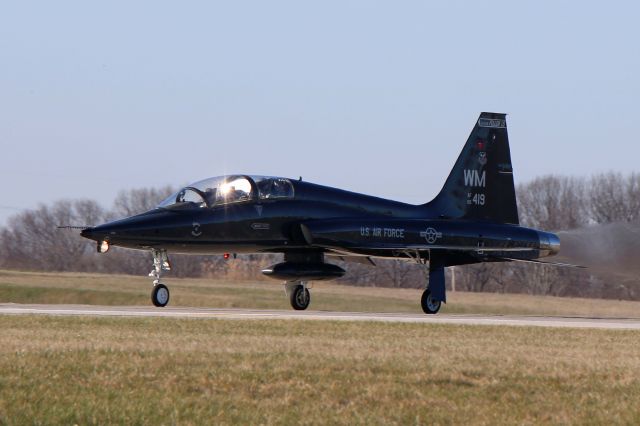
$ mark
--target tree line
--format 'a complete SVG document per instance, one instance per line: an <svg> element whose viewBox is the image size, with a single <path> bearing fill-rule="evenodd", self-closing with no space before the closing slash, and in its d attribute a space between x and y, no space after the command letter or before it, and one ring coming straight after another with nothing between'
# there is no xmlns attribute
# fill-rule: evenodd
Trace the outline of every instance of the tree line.
<svg viewBox="0 0 640 426"><path fill-rule="evenodd" d="M611 172L583 178L549 175L516 186L521 225L560 233L562 242L561 259L575 263L590 263L587 270L517 263L487 263L447 269L449 284L454 273L457 290L503 292L629 299L640 299L640 274L632 273L640 254L636 240L640 240L640 173L625 175ZM106 254L98 256L94 243L79 236L79 230L56 229L58 225L93 225L150 210L175 190L171 187L134 189L120 192L109 209L92 200L62 200L13 215L0 231L0 268L43 271L77 271L141 275L151 270L151 255L147 252L113 248ZM259 271L263 267L280 261L281 255L246 255L226 261L222 256L171 255L174 276L234 279L264 279ZM404 261L376 260L377 267L329 258L328 261L339 264L349 272L337 282L351 285L424 288L426 280L424 268Z"/></svg>

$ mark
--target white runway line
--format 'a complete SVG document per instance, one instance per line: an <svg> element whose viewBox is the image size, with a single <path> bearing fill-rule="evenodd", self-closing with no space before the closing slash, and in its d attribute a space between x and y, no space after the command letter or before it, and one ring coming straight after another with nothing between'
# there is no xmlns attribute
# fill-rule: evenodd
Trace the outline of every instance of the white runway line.
<svg viewBox="0 0 640 426"><path fill-rule="evenodd" d="M33 315L145 317L192 318L232 319L236 320L257 319L318 320L357 321L370 321L404 323L475 325L527 326L573 328L617 329L640 330L640 319L525 316L505 315L464 315L446 314L432 315L397 313L330 312L326 311L307 311L303 312L280 310L193 308L182 307L160 308L133 306L54 305L0 304L0 315Z"/></svg>

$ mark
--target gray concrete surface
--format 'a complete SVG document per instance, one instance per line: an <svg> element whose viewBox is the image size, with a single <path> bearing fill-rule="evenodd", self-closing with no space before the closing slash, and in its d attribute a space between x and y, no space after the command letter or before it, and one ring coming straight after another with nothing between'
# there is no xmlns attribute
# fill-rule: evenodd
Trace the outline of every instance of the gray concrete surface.
<svg viewBox="0 0 640 426"><path fill-rule="evenodd" d="M268 310L173 307L157 308L144 306L107 306L85 305L40 305L12 304L0 304L0 315L36 315L138 317L191 318L205 318L243 320L250 319L322 320L351 321L372 321L406 323L481 325L558 327L640 330L640 319L618 318L547 317L540 316L443 314L433 315L398 313L373 313L351 312Z"/></svg>

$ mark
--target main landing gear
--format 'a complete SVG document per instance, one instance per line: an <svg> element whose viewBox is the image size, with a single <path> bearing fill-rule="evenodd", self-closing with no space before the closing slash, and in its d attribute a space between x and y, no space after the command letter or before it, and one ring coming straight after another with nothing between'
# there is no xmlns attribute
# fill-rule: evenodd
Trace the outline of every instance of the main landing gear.
<svg viewBox="0 0 640 426"><path fill-rule="evenodd" d="M288 296L292 307L295 310L306 310L310 303L310 293L307 287L307 282L303 281L297 282L285 282L285 292Z"/></svg>
<svg viewBox="0 0 640 426"><path fill-rule="evenodd" d="M432 260L428 267L428 284L421 297L421 306L425 314L436 314L440 309L443 302L446 303L446 294L445 281L444 266L435 262Z"/></svg>
<svg viewBox="0 0 640 426"><path fill-rule="evenodd" d="M151 299L154 306L159 307L164 307L169 303L170 295L168 287L160 282L161 276L163 271L168 271L171 269L166 250L162 250L152 249L154 269L149 274L149 276L154 278L153 285L154 286L151 293Z"/></svg>
<svg viewBox="0 0 640 426"><path fill-rule="evenodd" d="M423 293L421 300L421 305L424 313L429 314L436 314L440 310L442 302L434 299L430 288L426 288Z"/></svg>
<svg viewBox="0 0 640 426"><path fill-rule="evenodd" d="M446 303L446 290L445 283L444 262L433 253L431 253L429 261L419 252L412 253L408 252L406 254L418 264L421 266L428 284L421 297L421 305L422 309L425 314L437 314L442 306L442 303Z"/></svg>

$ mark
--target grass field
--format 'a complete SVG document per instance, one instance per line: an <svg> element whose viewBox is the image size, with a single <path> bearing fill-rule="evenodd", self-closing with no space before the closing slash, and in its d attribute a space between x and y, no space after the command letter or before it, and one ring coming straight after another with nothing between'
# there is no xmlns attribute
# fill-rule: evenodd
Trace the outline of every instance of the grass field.
<svg viewBox="0 0 640 426"><path fill-rule="evenodd" d="M0 424L504 424L640 424L640 332L617 331L523 327L309 321L61 317L0 315ZM52 274L0 271L0 303L72 303L118 305L149 305L150 282L147 278L90 274ZM495 294L451 293L443 312L466 313L640 317L640 303ZM230 282L169 278L173 306L236 307L289 309L281 284L267 282ZM418 290L345 287L323 284L314 287L312 309L391 312L420 312Z"/></svg>
<svg viewBox="0 0 640 426"><path fill-rule="evenodd" d="M0 316L0 424L361 424L640 424L640 358L637 332L511 327L291 321L249 321L13 316Z"/></svg>
<svg viewBox="0 0 640 426"><path fill-rule="evenodd" d="M150 305L151 280L147 277L70 273L63 274L8 271L0 271L0 303L50 303L116 305ZM640 302L531 296L527 295L449 292L447 304L443 306L441 313L513 314L618 317L640 318ZM282 285L274 281L252 282L233 282L202 279L180 279L168 277L167 282L171 290L171 306L187 306L231 308L290 309ZM420 303L421 290L411 289L367 288L342 286L329 283L315 283L312 292L311 310L323 310L379 312L421 312Z"/></svg>

